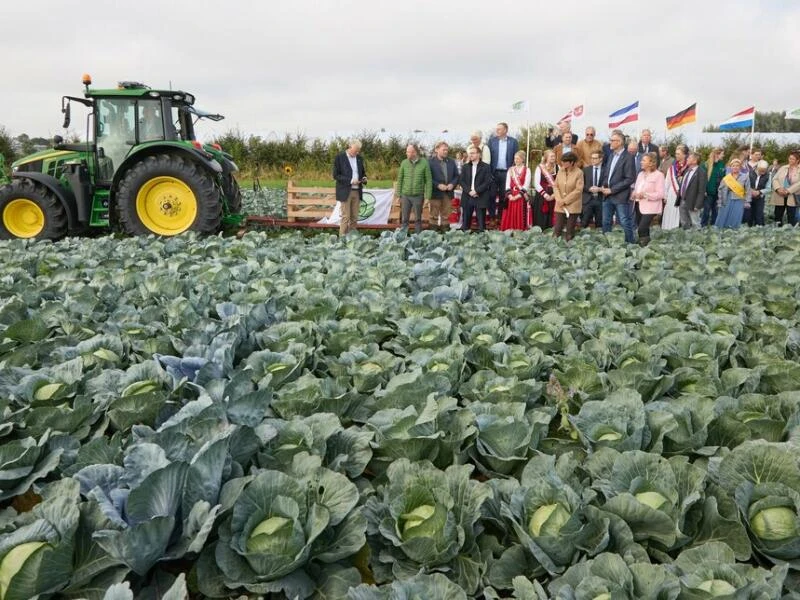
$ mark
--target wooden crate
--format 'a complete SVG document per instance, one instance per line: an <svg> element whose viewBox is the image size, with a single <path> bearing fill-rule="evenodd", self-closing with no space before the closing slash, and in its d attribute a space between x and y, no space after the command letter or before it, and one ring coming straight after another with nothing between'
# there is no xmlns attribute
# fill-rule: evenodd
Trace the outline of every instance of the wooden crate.
<svg viewBox="0 0 800 600"><path fill-rule="evenodd" d="M287 221L291 223L317 221L331 214L336 204L335 189L326 187L302 187L296 186L290 180L287 185ZM400 221L400 206L399 199L395 197L389 216L389 225L399 226ZM429 207L427 203L423 206L423 222L427 223L429 216Z"/></svg>

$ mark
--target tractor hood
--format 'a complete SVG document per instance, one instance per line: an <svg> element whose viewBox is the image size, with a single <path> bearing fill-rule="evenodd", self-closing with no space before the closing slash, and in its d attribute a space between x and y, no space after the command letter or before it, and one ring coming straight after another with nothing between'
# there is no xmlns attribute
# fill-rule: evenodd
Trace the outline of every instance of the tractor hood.
<svg viewBox="0 0 800 600"><path fill-rule="evenodd" d="M11 165L12 171L21 170L31 170L23 168L24 167L33 164L41 165L43 161L49 161L53 159L64 158L77 153L67 150L57 150L50 148L28 155L17 160ZM33 170L39 170L38 168Z"/></svg>

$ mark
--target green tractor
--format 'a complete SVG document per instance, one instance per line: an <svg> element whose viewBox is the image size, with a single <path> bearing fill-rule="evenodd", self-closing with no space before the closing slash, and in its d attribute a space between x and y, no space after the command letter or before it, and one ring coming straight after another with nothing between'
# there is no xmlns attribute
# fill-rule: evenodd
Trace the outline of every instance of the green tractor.
<svg viewBox="0 0 800 600"><path fill-rule="evenodd" d="M54 136L54 147L23 158L12 164L11 181L0 186L0 239L25 238L55 239L96 229L116 229L132 235L151 234L170 236L189 231L216 233L224 226L240 223L241 195L235 176L238 169L231 157L217 145L202 144L195 139L194 127L198 119L222 120L222 116L203 112L194 107L194 95L181 91L155 90L136 82L121 82L116 89L91 89L91 77L84 75L83 82L85 86L84 98L63 96L64 129L70 126L72 101L86 106L86 142L65 143L61 136Z"/></svg>

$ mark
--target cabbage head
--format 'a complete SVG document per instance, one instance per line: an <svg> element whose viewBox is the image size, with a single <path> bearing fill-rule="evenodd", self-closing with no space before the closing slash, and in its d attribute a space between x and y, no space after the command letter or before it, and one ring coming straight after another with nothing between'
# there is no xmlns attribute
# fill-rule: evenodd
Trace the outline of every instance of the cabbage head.
<svg viewBox="0 0 800 600"><path fill-rule="evenodd" d="M218 543L204 551L198 570L200 590L209 597L229 597L233 591L242 588L250 592L261 593L284 591L287 596L305 598L312 594L315 586L305 570L311 562L332 563L357 553L364 544L365 521L357 507L358 489L346 476L321 467L319 458L304 453L295 457L288 473L266 469L255 476L229 482L229 486L244 487L233 507L229 518L221 523ZM221 579L225 586L218 586Z"/></svg>

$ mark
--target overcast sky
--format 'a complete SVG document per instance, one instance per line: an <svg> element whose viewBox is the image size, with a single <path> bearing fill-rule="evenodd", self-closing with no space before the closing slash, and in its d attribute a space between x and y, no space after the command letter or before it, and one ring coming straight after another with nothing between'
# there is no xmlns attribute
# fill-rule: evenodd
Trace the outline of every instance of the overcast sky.
<svg viewBox="0 0 800 600"><path fill-rule="evenodd" d="M675 2L492 0L429 1L415 0L315 0L267 1L105 0L14 2L3 0L0 9L0 53L4 58L0 122L11 134L51 135L60 132L60 95L81 93L81 73L90 72L97 87L112 87L120 80L139 80L155 88L172 86L195 93L199 107L227 115L215 131L234 129L263 136L297 132L324 137L384 129L407 136L412 130L466 132L476 128L487 130L500 120L510 121L513 129L528 117L509 111L513 101L529 99L533 121L555 121L574 105L585 104L586 115L576 128L593 123L605 138L609 113L639 99L642 119L632 130L647 126L663 132L665 118L697 102L698 126L722 120L754 103L759 111L782 110L799 105L800 3L796 0L679 1Z"/></svg>

